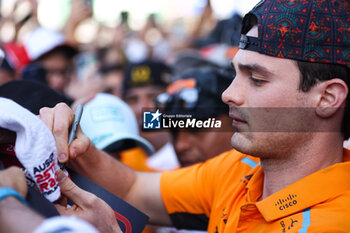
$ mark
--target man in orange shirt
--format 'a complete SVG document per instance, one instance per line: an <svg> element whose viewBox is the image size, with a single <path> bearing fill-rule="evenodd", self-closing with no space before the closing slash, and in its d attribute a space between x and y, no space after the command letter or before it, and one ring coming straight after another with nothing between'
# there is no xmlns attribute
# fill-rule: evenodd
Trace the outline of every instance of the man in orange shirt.
<svg viewBox="0 0 350 233"><path fill-rule="evenodd" d="M42 109L42 117L54 131L59 152L63 155L60 161L70 160L74 168L87 175L93 169L105 178L96 182L123 198L148 214L152 222L184 228L206 229L210 232L350 232L350 174L349 151L343 149L343 139L349 137L348 117L349 113L350 41L350 4L345 0L262 0L244 19L239 50L232 63L236 71L236 76L229 88L223 93L222 98L229 106L229 114L236 130L230 142L235 149L201 164L175 171L149 174L137 173L108 158L90 144L81 131L68 149L67 142L67 126L73 113L64 105L58 105L52 110Z"/></svg>

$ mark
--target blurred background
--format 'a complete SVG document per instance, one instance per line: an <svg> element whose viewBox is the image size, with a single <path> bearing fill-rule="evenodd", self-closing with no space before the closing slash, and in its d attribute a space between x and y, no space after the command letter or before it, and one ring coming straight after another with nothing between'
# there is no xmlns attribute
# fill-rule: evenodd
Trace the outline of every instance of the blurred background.
<svg viewBox="0 0 350 233"><path fill-rule="evenodd" d="M188 31L193 29L198 19L206 8L207 0L150 0L146 1L138 0L119 1L101 0L81 0L85 5L91 8L92 15L78 26L75 36L79 43L90 43L97 39L97 34L93 33L103 27L105 32L98 43L107 43L112 39L107 32L117 26L122 20L126 20L132 30L141 30L150 15L151 15L160 23L171 32L185 36ZM2 42L7 42L13 40L15 36L16 27L18 23L26 23L37 12L37 20L40 25L57 30L61 30L64 26L68 19L72 9L72 0L0 0L1 16L4 20L12 17L13 21L7 20L1 31L0 37ZM214 21L227 18L236 12L242 15L254 6L259 1L255 0L211 0L212 16ZM20 34L25 34L26 30L24 27Z"/></svg>
<svg viewBox="0 0 350 233"><path fill-rule="evenodd" d="M120 88L122 81L115 78L110 78L111 74L122 77L126 67L130 64L144 61L148 59L161 61L172 67L175 73L184 69L184 65L193 63L193 58L199 60L208 60L221 67L230 66L230 62L237 49L242 16L258 2L258 0L150 0L146 1L138 0L116 1L106 0L0 0L0 57L5 58L0 65L0 84L13 80L23 79L45 83L55 90L63 93L73 101L80 99L92 93L107 92L120 96L122 95ZM64 62L51 57L52 53L56 53L59 47L64 57Z"/></svg>
<svg viewBox="0 0 350 233"><path fill-rule="evenodd" d="M121 18L120 16L122 12L128 12L128 19L131 29L138 30L142 28L149 15L153 14L158 21L162 22L163 26L176 31L176 26L180 27L184 30L190 30L205 8L208 0L179 0L175 1L169 0L150 0L146 1L136 0L121 1L99 0L84 0L83 2L92 8L92 18L81 25L82 29L77 32L77 36L80 43L86 43L90 42L94 39L89 30L97 30L98 24L107 28L112 28L116 26L120 23ZM71 9L71 0L8 0L1 0L1 16L4 18L14 17L16 23L32 16L36 4L37 6L38 20L41 25L58 30L62 29L69 16ZM233 12L237 12L243 14L253 7L259 1L253 0L212 0L211 3L214 19L222 19L230 17ZM1 41L7 41L13 39L14 33L14 25L9 22L7 26L3 28L1 35Z"/></svg>
<svg viewBox="0 0 350 233"><path fill-rule="evenodd" d="M117 71L122 75L125 68L128 64L151 59L164 62L171 66L182 56L210 60L220 66L228 66L239 40L240 23L243 15L256 4L259 0L179 0L175 1L167 0L150 0L146 1L136 0L121 1L99 0L0 0L0 45L2 49L0 56L7 58L0 66L0 84L13 79L27 79L39 81L49 84L52 88L64 93L73 100L77 100L93 92L97 93L110 87L100 87L110 80L104 77L101 85L101 76ZM69 46L71 51L65 50L64 55L69 61L64 61L65 70L61 67L53 67L47 64L58 64L60 61L47 61L46 56L58 47ZM67 74L71 76L63 80L58 77L49 79L50 74ZM1 71L11 72L2 78ZM117 96L122 95L116 91ZM180 67L172 67L176 70Z"/></svg>

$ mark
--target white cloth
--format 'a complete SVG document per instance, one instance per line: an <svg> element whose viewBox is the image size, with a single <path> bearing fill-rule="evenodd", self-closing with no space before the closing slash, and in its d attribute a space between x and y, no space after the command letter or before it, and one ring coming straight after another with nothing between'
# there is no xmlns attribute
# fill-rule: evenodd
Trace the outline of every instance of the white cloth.
<svg viewBox="0 0 350 233"><path fill-rule="evenodd" d="M155 153L149 157L146 161L147 166L153 169L160 171L174 170L180 167L180 165L177 158L176 153L172 144L172 143L169 142L166 144Z"/></svg>
<svg viewBox="0 0 350 233"><path fill-rule="evenodd" d="M61 217L53 217L46 220L32 233L51 233L55 232L64 233L98 233L98 231L90 224L73 216L69 217L63 217L59 216Z"/></svg>
<svg viewBox="0 0 350 233"><path fill-rule="evenodd" d="M40 191L48 200L52 202L56 200L60 197L60 190L55 173L59 169L57 157L57 150L55 140L52 134L45 124L35 115L13 101L5 98L0 98L0 127L16 132L16 141L14 150L18 159L26 170L26 175L35 182Z"/></svg>

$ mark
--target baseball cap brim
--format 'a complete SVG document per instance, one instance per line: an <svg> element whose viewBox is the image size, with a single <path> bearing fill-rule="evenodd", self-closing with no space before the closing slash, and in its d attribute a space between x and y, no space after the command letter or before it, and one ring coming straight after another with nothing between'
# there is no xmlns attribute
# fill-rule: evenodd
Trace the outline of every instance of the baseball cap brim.
<svg viewBox="0 0 350 233"><path fill-rule="evenodd" d="M135 147L139 147L143 149L147 154L152 154L154 153L154 149L152 145L146 140L139 136L133 135L128 135L115 133L115 134L111 136L106 140L105 139L102 143L96 144L96 148L104 150L107 152L120 151L128 149Z"/></svg>
<svg viewBox="0 0 350 233"><path fill-rule="evenodd" d="M16 102L22 106L26 108L35 114L39 114L40 109L43 107L54 107L58 103L63 102L70 106L72 104L72 100L60 93L52 89L45 84L40 83L31 81L23 80L16 80L14 81L8 82L0 86L0 96L3 97L8 98Z"/></svg>
<svg viewBox="0 0 350 233"><path fill-rule="evenodd" d="M70 58L76 56L74 55L78 54L78 49L73 46L72 46L68 44L64 44L56 46L55 47L43 54L36 58L34 61L40 60L42 58L54 52L58 51L62 51L66 56Z"/></svg>

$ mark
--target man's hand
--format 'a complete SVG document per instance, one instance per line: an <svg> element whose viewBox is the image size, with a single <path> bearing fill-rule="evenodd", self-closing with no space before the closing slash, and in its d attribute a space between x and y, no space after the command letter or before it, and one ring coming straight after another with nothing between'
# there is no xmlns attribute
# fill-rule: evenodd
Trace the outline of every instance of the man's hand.
<svg viewBox="0 0 350 233"><path fill-rule="evenodd" d="M73 140L68 149L68 133L69 127L72 123L74 118L74 114L70 108L65 104L61 103L52 108L44 108L40 109L40 114L39 116L41 119L47 126L53 134L56 141L56 145L58 153L58 158L59 162L63 163L67 162L69 158L73 158L73 159L87 151L90 145L90 141L88 137L84 135L79 127L76 135L77 139Z"/></svg>
<svg viewBox="0 0 350 233"><path fill-rule="evenodd" d="M14 189L24 198L26 197L28 190L26 180L24 173L20 168L16 167L11 167L4 170L0 171L0 187L9 187Z"/></svg>
<svg viewBox="0 0 350 233"><path fill-rule="evenodd" d="M56 204L56 208L61 215L74 215L89 222L95 226L100 232L122 232L120 229L115 217L114 212L109 205L95 195L85 191L81 189L72 182L60 169L57 173L57 176L61 190L62 194L74 202L76 204L68 208L64 205Z"/></svg>

